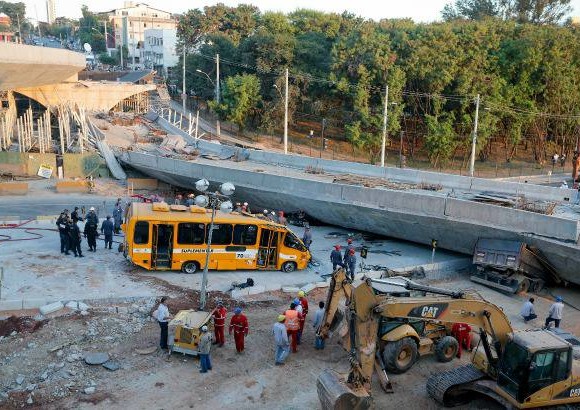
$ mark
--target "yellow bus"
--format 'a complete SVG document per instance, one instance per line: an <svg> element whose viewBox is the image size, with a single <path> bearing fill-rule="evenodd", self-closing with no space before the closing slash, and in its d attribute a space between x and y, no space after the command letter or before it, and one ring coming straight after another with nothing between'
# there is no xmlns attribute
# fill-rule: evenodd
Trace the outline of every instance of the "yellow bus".
<svg viewBox="0 0 580 410"><path fill-rule="evenodd" d="M150 270L180 270L191 275L205 267L207 242L211 217L211 210L195 206L169 205L163 202L158 203L133 203L127 210L125 224L121 225L125 235L124 254L134 264ZM257 269L290 272L306 268L310 258L310 253L299 238L287 227L258 217L242 215L236 212L226 213L216 210L208 269L216 270Z"/></svg>

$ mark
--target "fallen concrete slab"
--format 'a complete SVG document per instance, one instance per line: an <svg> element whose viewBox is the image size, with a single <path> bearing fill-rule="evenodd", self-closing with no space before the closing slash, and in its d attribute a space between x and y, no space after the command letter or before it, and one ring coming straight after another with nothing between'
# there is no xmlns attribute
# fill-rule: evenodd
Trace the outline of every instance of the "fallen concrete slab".
<svg viewBox="0 0 580 410"><path fill-rule="evenodd" d="M60 302L56 302L46 305L40 307L39 310L42 315L46 315L55 312L64 308L64 305L59 301Z"/></svg>

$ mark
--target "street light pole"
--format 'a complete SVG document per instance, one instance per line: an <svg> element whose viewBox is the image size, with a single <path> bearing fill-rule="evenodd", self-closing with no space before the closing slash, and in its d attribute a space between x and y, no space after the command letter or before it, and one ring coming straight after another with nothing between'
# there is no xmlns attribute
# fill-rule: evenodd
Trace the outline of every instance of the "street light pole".
<svg viewBox="0 0 580 410"><path fill-rule="evenodd" d="M200 310L204 310L206 305L207 285L207 275L210 259L211 247L212 239L214 224L214 219L216 211L217 202L217 198L211 198L211 208L212 210L207 244L206 251L206 257L204 269L203 271L200 295Z"/></svg>
<svg viewBox="0 0 580 410"><path fill-rule="evenodd" d="M480 96L481 95L477 94L475 102L476 106L474 126L472 138L472 143L470 161L469 174L470 178L474 176L474 165L476 150L477 136L478 122L479 108L480 100Z"/></svg>
<svg viewBox="0 0 580 410"><path fill-rule="evenodd" d="M185 115L186 111L186 51L185 42L183 45L183 60L182 81L182 100L183 112Z"/></svg>
<svg viewBox="0 0 580 410"><path fill-rule="evenodd" d="M216 101L219 107L220 99L220 83L219 62L219 53L216 53L216 82L215 86L216 90ZM216 133L218 137L219 138L221 134L219 117L218 115L216 122Z"/></svg>
<svg viewBox="0 0 580 410"><path fill-rule="evenodd" d="M387 84L385 87L384 114L383 117L383 130L381 150L381 167L385 167L385 155L387 135L388 108L388 103L389 87Z"/></svg>
<svg viewBox="0 0 580 410"><path fill-rule="evenodd" d="M284 154L288 154L288 107L289 103L288 99L289 97L288 82L289 72L288 68L286 68L285 73L285 105L284 128Z"/></svg>

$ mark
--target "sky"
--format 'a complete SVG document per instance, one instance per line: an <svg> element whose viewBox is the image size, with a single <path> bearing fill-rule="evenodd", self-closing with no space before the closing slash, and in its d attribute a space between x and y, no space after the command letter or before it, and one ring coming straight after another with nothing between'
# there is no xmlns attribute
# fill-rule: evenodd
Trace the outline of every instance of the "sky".
<svg viewBox="0 0 580 410"><path fill-rule="evenodd" d="M384 18L411 18L417 22L430 22L440 19L440 13L446 3L452 0L320 0L316 1L308 0L247 0L243 1L221 0L145 0L140 1L156 8L175 13L180 13L192 8L201 8L221 2L229 6L235 6L241 3L252 4L256 6L262 11L280 11L286 13L301 8L315 9L320 11L341 13L346 10L357 15L376 20ZM123 6L123 0L55 0L57 17L63 16L77 18L81 16L80 8L82 4L88 4L91 11L97 12L115 9ZM33 20L46 21L46 0L19 0L27 4L27 17ZM573 15L580 15L580 0L572 0Z"/></svg>

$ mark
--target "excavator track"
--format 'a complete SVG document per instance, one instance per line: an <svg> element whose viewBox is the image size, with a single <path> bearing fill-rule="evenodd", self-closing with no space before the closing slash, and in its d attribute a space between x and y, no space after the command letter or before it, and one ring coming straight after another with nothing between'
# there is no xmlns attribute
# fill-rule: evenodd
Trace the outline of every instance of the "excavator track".
<svg viewBox="0 0 580 410"><path fill-rule="evenodd" d="M462 399L461 394L454 390L463 385L471 383L486 377L484 373L471 364L469 364L448 371L435 373L428 378L427 385L427 393L439 403L445 406L454 406L465 402L469 400Z"/></svg>

